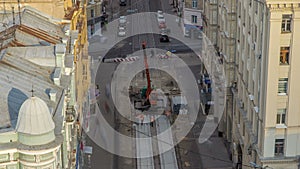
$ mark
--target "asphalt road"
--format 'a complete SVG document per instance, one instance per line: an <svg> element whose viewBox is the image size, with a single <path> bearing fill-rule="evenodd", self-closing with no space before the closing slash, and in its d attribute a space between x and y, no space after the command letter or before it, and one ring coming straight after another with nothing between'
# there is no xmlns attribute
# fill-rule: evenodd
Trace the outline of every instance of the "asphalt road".
<svg viewBox="0 0 300 169"><path fill-rule="evenodd" d="M159 34L143 34L129 37L116 44L103 56L103 49L101 49L101 44L91 45L89 49L89 55L91 55L94 61L93 66L98 69L93 70L95 74L95 83L99 84L101 96L99 97L98 102L101 112L107 112L104 116L113 128L121 128L117 125L116 120L121 118L113 107L111 97L105 97L105 86L111 83L111 79L115 70L118 65L117 63L101 63L101 66L97 68L98 63L98 57L101 56L107 58L123 57L136 51L141 49L141 43L146 40L147 44L147 48L157 48L169 50L176 48L178 56L187 64L197 79L199 79L200 65L200 61L197 55L193 53L188 47L184 46L182 42L171 37L171 43L163 43L159 42ZM98 146L87 136L86 139L86 145L89 145L93 147L93 154L91 157L91 163L87 164L88 160L86 158L84 168L90 169L90 168L94 169L103 168L108 169L110 168L115 169L120 168L124 169L135 168L135 161L131 159L115 156ZM123 7L119 7L119 14L116 16L127 15L127 9L136 9L140 12L147 11L155 12L158 10L162 10L165 8L169 8L167 1L162 4L160 0L128 0L127 6ZM158 29L158 25L147 25L147 22L143 20L129 20L127 31L131 31L134 32L141 27L145 27L145 29L153 30ZM90 43L93 44L93 42L100 41L96 35L94 38L90 39ZM113 3L119 3L119 1L114 0ZM104 30L102 34L105 34ZM127 131L125 130L120 132Z"/></svg>

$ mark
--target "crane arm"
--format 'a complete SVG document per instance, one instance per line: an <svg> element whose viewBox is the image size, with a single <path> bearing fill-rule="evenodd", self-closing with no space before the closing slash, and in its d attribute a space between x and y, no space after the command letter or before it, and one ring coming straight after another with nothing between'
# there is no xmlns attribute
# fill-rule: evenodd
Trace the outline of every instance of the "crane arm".
<svg viewBox="0 0 300 169"><path fill-rule="evenodd" d="M150 75L148 63L147 58L146 52L145 47L146 49L146 43L144 42L143 41L142 46L144 54L144 62L146 74L147 79L147 83L146 98L148 101L149 97L149 96L151 92L151 84Z"/></svg>

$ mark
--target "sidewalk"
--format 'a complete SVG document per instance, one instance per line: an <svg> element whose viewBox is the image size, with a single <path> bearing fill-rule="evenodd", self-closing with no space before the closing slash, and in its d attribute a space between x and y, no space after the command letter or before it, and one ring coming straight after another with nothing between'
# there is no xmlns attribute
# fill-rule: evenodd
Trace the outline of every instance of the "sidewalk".
<svg viewBox="0 0 300 169"><path fill-rule="evenodd" d="M217 130L214 135L209 138L209 140L202 144L198 144L198 148L202 155L201 156L201 165L202 169L212 169L210 168L217 169L232 169L233 163L232 165L232 161L229 158L228 151L227 153L227 149L225 146L224 140L222 137L218 137L217 134Z"/></svg>
<svg viewBox="0 0 300 169"><path fill-rule="evenodd" d="M176 148L178 156L177 158L179 165L182 169L196 168L203 169L232 169L232 163L229 157L224 141L223 137L218 137L217 131L210 137L208 141L202 144L198 144L198 138L200 134L202 127L205 122L205 117L200 110L197 121L193 128L185 138L179 143L179 147ZM173 7L168 0L162 0L161 3L163 12L170 14L177 15L177 13L173 11Z"/></svg>

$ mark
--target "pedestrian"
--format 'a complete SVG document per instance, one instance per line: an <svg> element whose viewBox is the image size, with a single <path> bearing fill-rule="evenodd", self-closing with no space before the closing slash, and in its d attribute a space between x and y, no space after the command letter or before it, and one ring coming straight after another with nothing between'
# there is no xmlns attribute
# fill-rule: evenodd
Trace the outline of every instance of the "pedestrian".
<svg viewBox="0 0 300 169"><path fill-rule="evenodd" d="M141 115L141 125L143 125L144 121L144 115Z"/></svg>
<svg viewBox="0 0 300 169"><path fill-rule="evenodd" d="M152 49L151 51L151 57L155 56L154 55L154 51Z"/></svg>
<svg viewBox="0 0 300 169"><path fill-rule="evenodd" d="M152 115L150 120L150 124L152 128L154 125L154 121L155 119L153 115Z"/></svg>

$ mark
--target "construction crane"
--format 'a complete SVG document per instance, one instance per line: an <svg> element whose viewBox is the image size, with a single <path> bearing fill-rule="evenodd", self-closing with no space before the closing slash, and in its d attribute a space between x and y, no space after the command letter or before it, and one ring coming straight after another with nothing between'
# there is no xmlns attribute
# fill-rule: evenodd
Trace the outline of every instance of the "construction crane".
<svg viewBox="0 0 300 169"><path fill-rule="evenodd" d="M151 83L149 69L147 58L146 52L145 47L146 49L146 43L144 42L143 41L142 45L144 56L144 61L145 69L147 80L147 86L146 95L146 99L149 100L149 96L151 92L152 88L151 90Z"/></svg>
<svg viewBox="0 0 300 169"><path fill-rule="evenodd" d="M143 111L148 110L151 106L149 99L150 94L152 90L151 88L151 84L149 68L147 59L146 48L146 44L145 40L142 44L142 47L144 56L144 60L145 70L147 81L147 88L141 89L141 93L140 98L135 98L134 103L135 110L136 109Z"/></svg>

